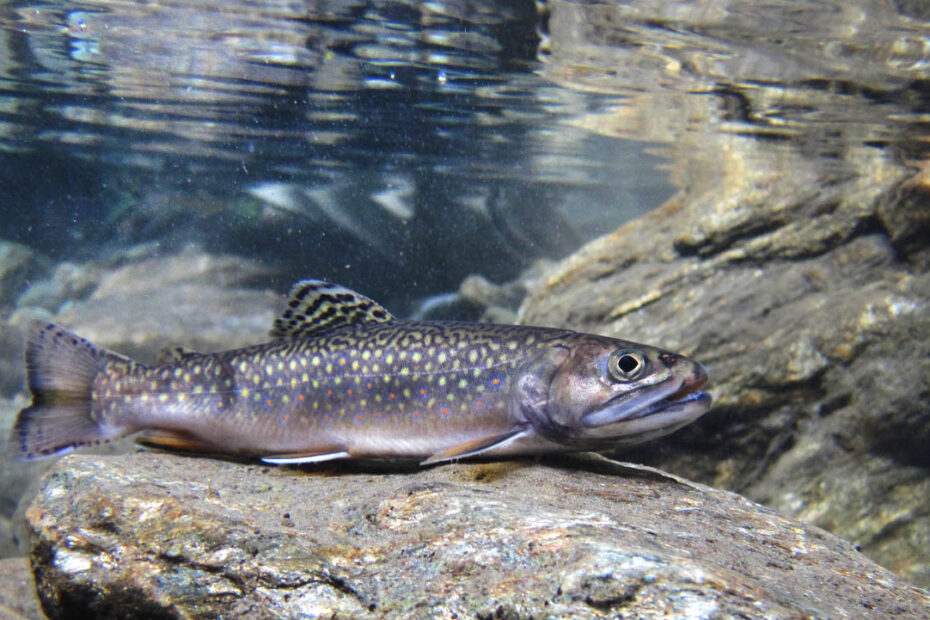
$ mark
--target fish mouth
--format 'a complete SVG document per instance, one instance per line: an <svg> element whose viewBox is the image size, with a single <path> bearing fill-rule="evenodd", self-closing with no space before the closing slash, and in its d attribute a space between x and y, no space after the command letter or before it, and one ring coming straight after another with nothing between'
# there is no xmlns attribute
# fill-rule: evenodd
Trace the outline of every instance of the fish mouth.
<svg viewBox="0 0 930 620"><path fill-rule="evenodd" d="M581 421L588 427L600 427L608 425L622 425L630 427L631 432L639 432L646 429L655 429L667 426L679 428L699 417L708 410L712 400L710 395L701 389L708 379L706 371L700 364L676 389L672 387L658 391L650 398L640 403L629 402L627 395L622 394L606 402L603 407L584 416Z"/></svg>

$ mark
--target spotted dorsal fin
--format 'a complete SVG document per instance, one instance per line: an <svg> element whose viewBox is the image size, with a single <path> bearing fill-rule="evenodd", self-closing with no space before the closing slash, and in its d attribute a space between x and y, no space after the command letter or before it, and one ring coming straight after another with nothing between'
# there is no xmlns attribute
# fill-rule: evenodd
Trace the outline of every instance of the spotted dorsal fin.
<svg viewBox="0 0 930 620"><path fill-rule="evenodd" d="M322 280L301 280L292 288L286 308L280 317L275 320L271 333L272 338L282 339L314 336L335 329L355 324L388 322L395 319L386 309L372 299L339 285Z"/></svg>
<svg viewBox="0 0 930 620"><path fill-rule="evenodd" d="M160 365L165 365L180 362L195 357L201 356L204 354L179 346L163 348L157 355L156 362Z"/></svg>

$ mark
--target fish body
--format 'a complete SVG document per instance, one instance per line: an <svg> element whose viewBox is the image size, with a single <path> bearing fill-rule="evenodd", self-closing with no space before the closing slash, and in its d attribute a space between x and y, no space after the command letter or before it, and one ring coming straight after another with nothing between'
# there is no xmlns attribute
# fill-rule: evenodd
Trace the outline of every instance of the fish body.
<svg viewBox="0 0 930 620"><path fill-rule="evenodd" d="M33 325L25 352L33 404L20 412L12 437L22 459L39 458L141 432L143 443L188 451L251 457L278 464L344 459L414 459L426 464L477 455L495 456L606 448L635 443L672 432L706 412L711 398L699 389L708 378L703 366L678 354L635 343L562 329L455 322L398 321L372 300L334 284L313 280L297 283L283 315L275 323L273 342L212 354L174 351L166 363L148 366L99 347L52 323Z"/></svg>

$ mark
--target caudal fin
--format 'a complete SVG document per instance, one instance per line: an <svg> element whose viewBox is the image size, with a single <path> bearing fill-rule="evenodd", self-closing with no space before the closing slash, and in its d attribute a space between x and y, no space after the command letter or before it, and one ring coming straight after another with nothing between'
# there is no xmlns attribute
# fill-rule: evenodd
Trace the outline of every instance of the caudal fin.
<svg viewBox="0 0 930 620"><path fill-rule="evenodd" d="M31 406L20 411L10 439L11 448L20 460L33 460L71 451L76 448L103 443L123 435L121 429L99 423L92 417L92 392L95 378L108 360L126 360L124 357L97 346L85 339L55 324L35 322L31 325L28 333L25 353L28 382L33 398Z"/></svg>

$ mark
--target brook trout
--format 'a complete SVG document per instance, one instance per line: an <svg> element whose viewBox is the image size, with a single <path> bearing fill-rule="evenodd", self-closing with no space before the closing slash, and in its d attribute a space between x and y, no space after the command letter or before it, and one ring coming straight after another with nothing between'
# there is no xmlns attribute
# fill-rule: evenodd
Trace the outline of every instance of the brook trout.
<svg viewBox="0 0 930 620"><path fill-rule="evenodd" d="M418 459L423 465L476 456L488 457L611 448L639 442L670 433L705 413L711 397L700 389L708 378L703 365L675 353L636 343L562 329L460 322L399 321L375 301L338 285L319 280L299 281L272 332L273 342L208 355L174 348L152 367L98 346L52 323L35 323L27 339L26 362L33 404L20 412L11 439L22 459L42 458L141 432L140 442L168 449L260 459L271 464L311 463L337 459Z"/></svg>

